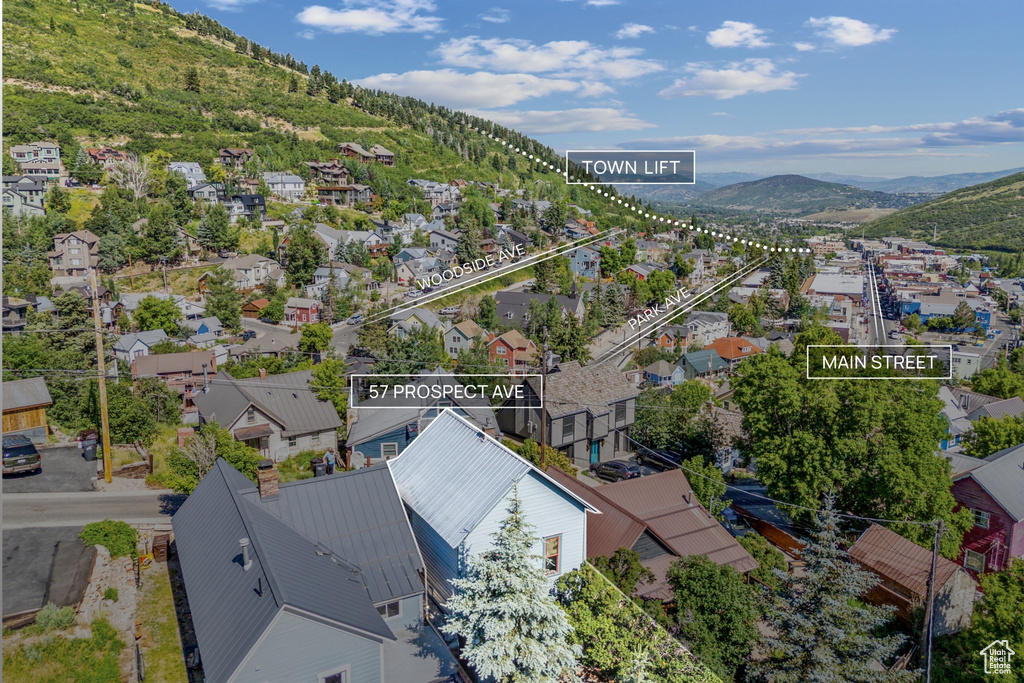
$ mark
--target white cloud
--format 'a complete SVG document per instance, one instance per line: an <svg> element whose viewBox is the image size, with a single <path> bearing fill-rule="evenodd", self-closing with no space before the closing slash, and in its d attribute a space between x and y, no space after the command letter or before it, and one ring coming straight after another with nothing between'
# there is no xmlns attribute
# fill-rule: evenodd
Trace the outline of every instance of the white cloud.
<svg viewBox="0 0 1024 683"><path fill-rule="evenodd" d="M356 32L374 34L401 32L428 33L437 31L441 28L442 18L431 14L437 7L431 0L392 0L381 2L370 2L366 0L349 0L343 9L333 9L319 5L312 5L305 8L296 16L297 21L305 25L335 33Z"/></svg>
<svg viewBox="0 0 1024 683"><path fill-rule="evenodd" d="M587 0L586 4L589 6L601 7L606 6L611 6L620 4L620 0Z"/></svg>
<svg viewBox="0 0 1024 683"><path fill-rule="evenodd" d="M686 70L692 75L685 79L677 79L673 85L660 91L659 95L666 98L685 96L710 96L716 99L727 99L751 93L764 93L777 90L790 90L796 88L798 79L805 75L788 71L778 72L776 66L770 59L760 58L753 58L729 64L727 68L717 69L703 63L689 63Z"/></svg>
<svg viewBox="0 0 1024 683"><path fill-rule="evenodd" d="M216 9L224 11L238 11L245 5L255 2L257 0L206 0L206 4Z"/></svg>
<svg viewBox="0 0 1024 683"><path fill-rule="evenodd" d="M478 16L480 19L488 22L501 24L509 21L510 17L510 12L506 9L495 7Z"/></svg>
<svg viewBox="0 0 1024 683"><path fill-rule="evenodd" d="M576 109L549 111L482 111L470 112L531 135L561 133L617 131L622 130L638 130L657 126L638 118L632 114L621 109L609 108L581 108Z"/></svg>
<svg viewBox="0 0 1024 683"><path fill-rule="evenodd" d="M894 29L881 29L875 25L868 24L859 20L840 16L832 16L823 18L812 18L807 22L808 26L819 29L816 34L827 40L835 46L844 47L857 47L888 40L898 31Z"/></svg>
<svg viewBox="0 0 1024 683"><path fill-rule="evenodd" d="M357 80L356 84L365 87L385 90L460 109L509 106L526 99L560 93L571 93L581 95L605 94L610 90L597 84L581 83L567 79L546 78L524 73L500 74L483 71L466 74L449 69L412 71L403 73L384 73Z"/></svg>
<svg viewBox="0 0 1024 683"><path fill-rule="evenodd" d="M732 117L734 116L726 112L713 112L709 115L713 116L722 117Z"/></svg>
<svg viewBox="0 0 1024 683"><path fill-rule="evenodd" d="M622 47L603 49L585 41L554 41L541 45L518 39L482 39L476 36L448 40L438 48L437 53L445 65L492 70L501 72L550 73L560 77L628 79L663 70L663 66L657 61L637 58L643 53L643 49Z"/></svg>
<svg viewBox="0 0 1024 683"><path fill-rule="evenodd" d="M797 42L793 43L793 47L799 51L803 52L808 51L812 51L816 49L816 47L814 44L805 42Z"/></svg>
<svg viewBox="0 0 1024 683"><path fill-rule="evenodd" d="M650 26L634 23L627 23L614 35L619 39L636 38L647 32L654 32L654 29Z"/></svg>
<svg viewBox="0 0 1024 683"><path fill-rule="evenodd" d="M751 48L771 46L765 39L765 31L751 23L732 21L724 21L721 27L708 33L706 39L707 43L713 47L719 48L734 47L746 47Z"/></svg>
<svg viewBox="0 0 1024 683"><path fill-rule="evenodd" d="M312 29L307 29L297 34L302 38L308 40L313 40L315 37L315 33Z"/></svg>

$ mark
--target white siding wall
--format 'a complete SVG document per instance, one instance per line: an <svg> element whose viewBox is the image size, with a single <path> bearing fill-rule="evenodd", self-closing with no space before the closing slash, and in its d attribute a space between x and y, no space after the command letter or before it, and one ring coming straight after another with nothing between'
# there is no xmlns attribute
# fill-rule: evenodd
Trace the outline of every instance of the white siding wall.
<svg viewBox="0 0 1024 683"><path fill-rule="evenodd" d="M342 630L316 622L299 615L283 612L257 647L248 657L232 680L232 683L262 683L280 681L319 683L318 674L332 672L349 664L349 682L354 683L377 683L381 682L381 644Z"/></svg>
<svg viewBox="0 0 1024 683"><path fill-rule="evenodd" d="M312 434L297 435L295 446L289 446L288 438L282 437L281 426L275 423L267 416L256 409L256 419L252 424L248 423L246 411L231 425L230 431L234 432L235 429L261 425L270 425L273 431L268 438L268 457L280 462L290 456L306 450L324 451L329 447L337 448L337 437L336 430L327 430L320 433L319 443L314 443Z"/></svg>
<svg viewBox="0 0 1024 683"><path fill-rule="evenodd" d="M559 575L578 569L585 559L586 529L586 513L581 507L540 475L532 471L519 482L518 491L525 520L533 526L532 532L539 538L533 551L539 556L543 556L543 539L550 536L561 535ZM507 517L508 502L504 500L499 502L465 539L465 546L469 556L475 556L491 548L492 535L497 532L501 524ZM553 582L558 575L550 577Z"/></svg>

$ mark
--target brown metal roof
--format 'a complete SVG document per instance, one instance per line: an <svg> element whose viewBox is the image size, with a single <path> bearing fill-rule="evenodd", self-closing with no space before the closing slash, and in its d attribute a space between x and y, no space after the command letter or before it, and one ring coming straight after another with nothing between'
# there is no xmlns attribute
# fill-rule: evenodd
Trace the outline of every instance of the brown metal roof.
<svg viewBox="0 0 1024 683"><path fill-rule="evenodd" d="M682 470L674 470L593 488L552 466L547 473L600 511L601 515L588 517L587 556L609 555L620 547L631 547L644 531L648 530L673 552L680 556L703 555L720 565L729 565L742 574L760 566L718 521L711 517L695 497ZM652 567L659 579L655 584L664 584L665 565L658 570Z"/></svg>
<svg viewBox="0 0 1024 683"><path fill-rule="evenodd" d="M905 588L921 599L927 598L927 584L930 571L932 552L881 526L872 524L849 550L849 557L882 578ZM959 568L956 564L939 556L936 571L936 586L939 590L955 573Z"/></svg>
<svg viewBox="0 0 1024 683"><path fill-rule="evenodd" d="M137 357L133 362L133 376L138 377L152 377L164 374L175 373L190 373L195 376L204 374L203 363L207 363L207 374L211 376L216 375L216 366L212 350L181 353L155 354Z"/></svg>

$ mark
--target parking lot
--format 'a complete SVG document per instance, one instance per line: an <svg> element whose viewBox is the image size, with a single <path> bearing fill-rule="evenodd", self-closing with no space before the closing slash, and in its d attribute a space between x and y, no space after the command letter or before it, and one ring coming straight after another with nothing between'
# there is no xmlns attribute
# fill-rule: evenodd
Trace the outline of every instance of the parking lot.
<svg viewBox="0 0 1024 683"><path fill-rule="evenodd" d="M19 474L4 476L2 484L3 493L59 493L93 491L97 463L86 461L77 446L63 446L54 448L40 448L42 471L34 474Z"/></svg>

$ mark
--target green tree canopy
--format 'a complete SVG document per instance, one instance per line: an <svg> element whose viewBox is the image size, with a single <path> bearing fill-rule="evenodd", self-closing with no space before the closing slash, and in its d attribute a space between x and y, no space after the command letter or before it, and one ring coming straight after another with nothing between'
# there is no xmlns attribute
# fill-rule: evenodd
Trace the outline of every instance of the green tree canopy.
<svg viewBox="0 0 1024 683"><path fill-rule="evenodd" d="M206 280L206 313L217 318L227 329L239 329L241 325L241 308L243 301L243 296L236 288L233 274L224 268L219 266L213 269L210 276Z"/></svg>
<svg viewBox="0 0 1024 683"><path fill-rule="evenodd" d="M176 336L179 331L178 321L181 317L181 311L173 300L160 298L153 296L146 296L140 303L132 317L135 326L141 331L162 329L170 336Z"/></svg>
<svg viewBox="0 0 1024 683"><path fill-rule="evenodd" d="M306 324L301 327L301 338L299 342L299 350L303 352L323 352L329 348L333 339L333 330L326 322L321 322L314 324Z"/></svg>

